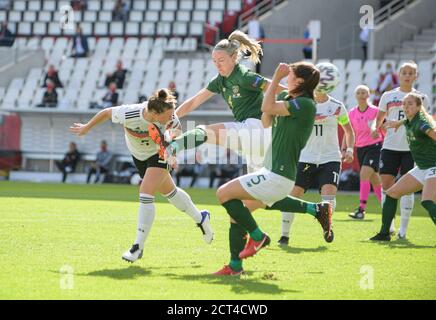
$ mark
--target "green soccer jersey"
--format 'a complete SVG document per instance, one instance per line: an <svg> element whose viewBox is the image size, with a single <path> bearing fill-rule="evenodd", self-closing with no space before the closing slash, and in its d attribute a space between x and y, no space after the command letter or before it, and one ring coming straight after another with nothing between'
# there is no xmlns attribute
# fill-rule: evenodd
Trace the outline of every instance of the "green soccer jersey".
<svg viewBox="0 0 436 320"><path fill-rule="evenodd" d="M406 120L404 124L406 128L407 139L413 158L417 165L420 170L436 167L436 142L426 134L430 130L434 128L434 124L429 122L429 121L421 111L410 121Z"/></svg>
<svg viewBox="0 0 436 320"><path fill-rule="evenodd" d="M301 151L305 146L312 132L316 113L316 104L314 100L305 96L301 96L294 99L286 99L287 91L282 91L278 97L278 101L285 101L285 104L290 114L289 116L275 116L272 123L272 141L265 156L264 165L267 169L290 180L295 181L296 177L297 166Z"/></svg>
<svg viewBox="0 0 436 320"><path fill-rule="evenodd" d="M261 108L263 97L263 90L267 82L265 78L249 70L244 66L237 63L233 71L228 77L224 77L218 74L209 83L207 87L208 90L214 93L221 94L231 109L236 121L240 122L250 118L261 119Z"/></svg>

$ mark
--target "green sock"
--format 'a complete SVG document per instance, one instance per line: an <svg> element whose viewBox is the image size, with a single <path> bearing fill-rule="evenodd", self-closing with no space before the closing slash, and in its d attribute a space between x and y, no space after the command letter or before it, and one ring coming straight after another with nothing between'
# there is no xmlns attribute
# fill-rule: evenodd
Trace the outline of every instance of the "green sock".
<svg viewBox="0 0 436 320"><path fill-rule="evenodd" d="M313 216L316 216L316 203L307 202L291 196L287 196L287 197L281 200L274 203L271 207L267 206L266 209L269 210L279 210L285 212L290 212L307 213Z"/></svg>
<svg viewBox="0 0 436 320"><path fill-rule="evenodd" d="M422 206L427 210L434 224L436 224L436 205L433 201L429 200L425 200L421 202Z"/></svg>
<svg viewBox="0 0 436 320"><path fill-rule="evenodd" d="M229 230L229 244L231 256L230 264L229 264L232 269L239 272L242 268L242 261L239 257L239 253L244 249L246 242L245 236L247 233L239 224L231 223Z"/></svg>
<svg viewBox="0 0 436 320"><path fill-rule="evenodd" d="M257 228L252 232L250 232L250 236L254 241L258 241L262 240L263 236L263 232L261 231L259 227Z"/></svg>
<svg viewBox="0 0 436 320"><path fill-rule="evenodd" d="M226 210L229 215L245 230L251 233L258 227L256 222L251 214L247 208L243 204L241 200L236 199L232 199L222 204L222 205Z"/></svg>
<svg viewBox="0 0 436 320"><path fill-rule="evenodd" d="M388 195L386 195L382 210L382 226L380 232L380 233L385 234L389 234L390 228L392 221L394 218L396 213L398 200L393 198Z"/></svg>
<svg viewBox="0 0 436 320"><path fill-rule="evenodd" d="M235 271L241 271L242 269L242 260L238 259L239 260L232 260L234 259L230 260L229 266Z"/></svg>
<svg viewBox="0 0 436 320"><path fill-rule="evenodd" d="M195 128L195 129L187 131L172 141L171 144L175 150L176 153L182 150L195 148L199 146L207 141L207 135L205 130L201 128Z"/></svg>

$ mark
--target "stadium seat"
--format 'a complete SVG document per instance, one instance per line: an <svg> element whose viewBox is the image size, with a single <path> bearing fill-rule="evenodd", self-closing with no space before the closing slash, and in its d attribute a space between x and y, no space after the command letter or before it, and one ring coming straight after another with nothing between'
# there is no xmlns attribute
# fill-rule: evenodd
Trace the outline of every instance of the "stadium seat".
<svg viewBox="0 0 436 320"><path fill-rule="evenodd" d="M51 22L53 21L52 16L52 12L46 11L40 11L38 14L38 21L43 22Z"/></svg>
<svg viewBox="0 0 436 320"><path fill-rule="evenodd" d="M41 9L41 2L39 1L28 1L28 6L27 10L34 11L40 11Z"/></svg>
<svg viewBox="0 0 436 320"><path fill-rule="evenodd" d="M163 10L162 9L162 2L164 1L154 0L149 0L148 3L148 10L159 11Z"/></svg>
<svg viewBox="0 0 436 320"><path fill-rule="evenodd" d="M44 0L43 5L43 10L52 12L56 11L56 2L53 0Z"/></svg>
<svg viewBox="0 0 436 320"><path fill-rule="evenodd" d="M193 51L197 50L197 44L198 46L197 39L198 38L194 38L190 37L191 38L185 38L183 44L182 50L185 51Z"/></svg>
<svg viewBox="0 0 436 320"><path fill-rule="evenodd" d="M136 11L144 11L148 8L146 8L146 3L147 5L146 1L140 0L134 0L133 3L133 9Z"/></svg>
<svg viewBox="0 0 436 320"><path fill-rule="evenodd" d="M176 11L178 9L177 6L177 1L175 0L167 0L162 2L164 2L164 10Z"/></svg>
<svg viewBox="0 0 436 320"><path fill-rule="evenodd" d="M98 22L94 24L94 33L97 35L106 35L108 31L108 24L103 22Z"/></svg>
<svg viewBox="0 0 436 320"><path fill-rule="evenodd" d="M87 10L92 11L100 11L101 9L100 5L100 1L98 0L88 0L87 9Z"/></svg>
<svg viewBox="0 0 436 320"><path fill-rule="evenodd" d="M82 33L87 36L91 36L93 33L93 24L89 22L83 22L79 24L82 30Z"/></svg>
<svg viewBox="0 0 436 320"><path fill-rule="evenodd" d="M119 36L123 35L124 30L124 26L123 22L111 22L110 25L110 34L114 36Z"/></svg>
<svg viewBox="0 0 436 320"><path fill-rule="evenodd" d="M32 23L28 22L22 22L18 24L18 33L21 35L31 35L32 33L32 29L31 31L32 25Z"/></svg>
<svg viewBox="0 0 436 320"><path fill-rule="evenodd" d="M156 27L156 35L159 36L167 36L171 35L171 23L169 22L157 22Z"/></svg>
<svg viewBox="0 0 436 320"><path fill-rule="evenodd" d="M46 34L46 23L44 22L36 22L34 23L33 24L33 34L42 36Z"/></svg>
<svg viewBox="0 0 436 320"><path fill-rule="evenodd" d="M238 12L242 10L241 1L239 0L228 0L227 5L227 10L230 11L234 11Z"/></svg>
<svg viewBox="0 0 436 320"><path fill-rule="evenodd" d="M26 9L26 2L24 1L15 0L17 1L13 1L13 10L18 11L25 11Z"/></svg>
<svg viewBox="0 0 436 320"><path fill-rule="evenodd" d="M50 22L48 25L48 34L54 36L60 36L61 34L61 30L58 22Z"/></svg>
<svg viewBox="0 0 436 320"><path fill-rule="evenodd" d="M100 11L98 15L98 21L101 22L111 22L112 20L112 12L110 11Z"/></svg>
<svg viewBox="0 0 436 320"><path fill-rule="evenodd" d="M22 20L22 12L18 11L10 11L9 14L9 18L8 22L21 22Z"/></svg>
<svg viewBox="0 0 436 320"><path fill-rule="evenodd" d="M180 10L187 10L192 11L194 8L193 0L180 0L179 9Z"/></svg>
<svg viewBox="0 0 436 320"><path fill-rule="evenodd" d="M361 72L362 66L362 61L359 59L353 59L349 60L347 65L346 70L348 73L359 72Z"/></svg>
<svg viewBox="0 0 436 320"><path fill-rule="evenodd" d="M141 23L141 34L147 36L153 36L155 33L155 23L151 22L145 22Z"/></svg>
<svg viewBox="0 0 436 320"><path fill-rule="evenodd" d="M180 51L182 48L182 39L177 37L173 37L169 39L167 47L164 49L167 51Z"/></svg>
<svg viewBox="0 0 436 320"><path fill-rule="evenodd" d="M0 21L4 21L8 20L6 19L7 15L6 16L6 11L4 11L0 10Z"/></svg>
<svg viewBox="0 0 436 320"><path fill-rule="evenodd" d="M205 11L209 10L209 1L207 0L196 0L195 3L195 9L197 10L201 10Z"/></svg>
<svg viewBox="0 0 436 320"><path fill-rule="evenodd" d="M150 22L158 22L159 20L159 12L157 11L146 11L145 14L145 21Z"/></svg>
<svg viewBox="0 0 436 320"><path fill-rule="evenodd" d="M177 14L176 21L179 22L189 22L191 18L191 12L189 11L178 11Z"/></svg>
<svg viewBox="0 0 436 320"><path fill-rule="evenodd" d="M143 20L143 12L141 11L130 11L129 21L132 22L142 22Z"/></svg>
<svg viewBox="0 0 436 320"><path fill-rule="evenodd" d="M197 22L191 22L190 24L189 35L192 36L201 36L203 33L203 23Z"/></svg>
<svg viewBox="0 0 436 320"><path fill-rule="evenodd" d="M192 21L197 22L206 22L207 18L207 11L193 11L192 17Z"/></svg>
<svg viewBox="0 0 436 320"><path fill-rule="evenodd" d="M33 22L37 20L36 15L37 15L36 12L32 11L27 11L29 12L24 12L23 20L26 22ZM0 17L0 21L3 21L5 20L2 20Z"/></svg>
<svg viewBox="0 0 436 320"><path fill-rule="evenodd" d="M188 24L184 22L174 22L172 26L173 33L172 31L172 33L176 36L187 36L188 26Z"/></svg>
<svg viewBox="0 0 436 320"><path fill-rule="evenodd" d="M90 22L96 22L98 21L97 17L97 13L93 11L85 11L83 19L83 21Z"/></svg>
<svg viewBox="0 0 436 320"><path fill-rule="evenodd" d="M212 0L211 3L211 9L213 10L217 10L224 11L226 5L225 0Z"/></svg>
<svg viewBox="0 0 436 320"><path fill-rule="evenodd" d="M122 56L124 60L125 59L132 59L135 57L137 48L138 46L138 38L128 38L125 43Z"/></svg>
<svg viewBox="0 0 436 320"><path fill-rule="evenodd" d="M162 11L160 17L160 21L165 22L173 22L175 19L175 12L173 11Z"/></svg>
<svg viewBox="0 0 436 320"><path fill-rule="evenodd" d="M369 74L367 73L373 74L378 73L379 63L379 61L377 60L366 60L363 67L363 72Z"/></svg>
<svg viewBox="0 0 436 320"><path fill-rule="evenodd" d="M117 1L113 0L104 0L106 1L102 1L103 6L102 10L107 11L111 11L113 10L115 6L115 2Z"/></svg>

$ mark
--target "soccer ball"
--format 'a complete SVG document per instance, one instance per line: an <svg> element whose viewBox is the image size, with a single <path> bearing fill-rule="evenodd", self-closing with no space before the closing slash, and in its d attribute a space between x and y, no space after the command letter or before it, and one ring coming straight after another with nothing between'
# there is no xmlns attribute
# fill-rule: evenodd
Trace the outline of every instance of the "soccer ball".
<svg viewBox="0 0 436 320"><path fill-rule="evenodd" d="M320 78L319 83L315 90L316 91L325 94L332 92L339 83L340 79L339 71L336 66L332 64L327 62L323 62L316 65L316 66L320 72Z"/></svg>

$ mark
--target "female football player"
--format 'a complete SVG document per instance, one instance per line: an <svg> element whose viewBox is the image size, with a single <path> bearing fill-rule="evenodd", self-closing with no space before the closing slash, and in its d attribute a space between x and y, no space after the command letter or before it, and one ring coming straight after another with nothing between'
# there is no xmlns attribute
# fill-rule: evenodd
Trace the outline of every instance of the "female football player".
<svg viewBox="0 0 436 320"><path fill-rule="evenodd" d="M269 129L265 130L261 123L261 106L264 92L268 89L271 81L249 70L239 63L244 53L250 51L250 60L256 64L260 62L259 57L262 53L262 49L259 43L242 32L237 30L232 33L228 39L221 40L213 49L212 58L218 73L209 83L206 88L202 89L193 97L181 104L176 113L179 118L183 117L197 108L206 101L216 94L221 94L233 113L235 120L234 122L219 123L197 128L186 132L171 143L169 152L174 154L186 148L196 147L204 143L214 144L223 146L227 144L227 138L231 139L229 147L241 152L246 157L249 173L262 166L264 151L269 143L271 134ZM287 88L278 85L276 94Z"/></svg>
<svg viewBox="0 0 436 320"><path fill-rule="evenodd" d="M250 212L258 208L265 208L269 210L281 210L287 212L295 212L308 213L317 218L323 229L324 237L327 242L333 241L333 232L331 228L331 220L332 208L329 203L310 203L288 196L294 185L300 152L304 147L311 134L315 118L316 110L313 92L319 81L319 72L313 64L303 62L288 64L280 63L275 72L271 83L266 93L262 106L262 122L265 127L272 126L272 141L265 156L265 165L259 171L242 176L227 183L217 190L218 199L231 218L229 237L231 258L230 263L214 274L223 276L238 275L242 273L242 260L255 254L270 243L270 239L259 227ZM279 101L276 101L275 94L280 80L288 76L288 87L289 91L279 95ZM249 239L245 242L239 239L232 241L232 231L235 228L249 233ZM246 207L242 201L245 200Z"/></svg>
<svg viewBox="0 0 436 320"><path fill-rule="evenodd" d="M382 147L380 161L380 175L382 183L383 191L385 191L392 187L398 174L404 175L414 167L414 162L406 138L406 132L405 127L401 127L397 132L392 129L388 129ZM373 130L373 136L375 137L379 128L382 126L384 120L397 121L404 119L404 111L402 107L402 102L407 93L414 92L420 94L423 98L423 106L427 109L430 104L427 96L413 88L413 84L417 78L418 72L417 65L412 61L401 65L399 72L400 87L383 94L379 103L379 110L377 116L376 126ZM402 197L400 202L401 216L401 222L398 237L403 238L406 236L406 232L409 219L413 209L414 201L414 194L407 194Z"/></svg>
<svg viewBox="0 0 436 320"><path fill-rule="evenodd" d="M416 166L406 174L397 182L387 190L382 212L382 224L380 232L370 240L383 241L390 241L389 227L396 213L398 199L407 194L413 193L422 190L422 199L421 204L428 212L433 222L436 223L436 130L433 120L427 113L423 105L422 95L415 92L411 92L406 95L403 100L403 108L406 119L399 121L388 122L388 126L393 130L399 130L404 127L406 131L407 139L413 159L416 163Z"/></svg>
<svg viewBox="0 0 436 320"><path fill-rule="evenodd" d="M163 132L167 129L176 129L181 124L174 114L176 100L167 89L160 89L149 99L148 103L118 106L102 110L98 113L86 124L76 123L69 130L79 136L86 135L93 127L110 119L115 123L122 124L124 128L126 144L131 154L135 165L138 170L142 180L139 190L139 203L137 237L131 249L124 253L122 257L125 261L133 262L142 257L145 242L155 217L155 210L154 199L157 192L165 196L171 204L181 211L186 213L195 221L202 231L205 243L211 243L213 234L210 224L210 214L206 211L199 211L195 206L187 193L175 185L169 172L169 167L164 159L160 144L155 137L156 131Z"/></svg>
<svg viewBox="0 0 436 320"><path fill-rule="evenodd" d="M356 137L357 154L360 167L360 205L356 211L348 215L355 219L364 219L366 206L369 194L372 186L377 199L381 204L381 181L378 173L379 169L379 162L381 146L383 142L383 134L379 128L377 135L372 134L371 127L377 116L378 108L370 104L368 100L370 95L370 89L364 85L358 85L355 90L355 95L358 105L351 110L349 115Z"/></svg>
<svg viewBox="0 0 436 320"><path fill-rule="evenodd" d="M315 90L316 112L315 123L310 137L305 147L301 152L297 168L297 174L294 188L290 195L301 199L304 194L315 181L318 182L320 192L323 201L330 202L334 212L336 205L336 196L341 166L341 158L347 163L353 162L354 141L355 139L353 129L350 124L347 111L343 103L327 94L334 90L339 81L339 73L336 67L330 63L321 63L316 66L320 73L320 82ZM294 220L295 214L290 212L282 212L282 235L278 243L280 245L288 245L290 228ZM344 130L346 145L341 155L338 137L338 125L341 125Z"/></svg>

